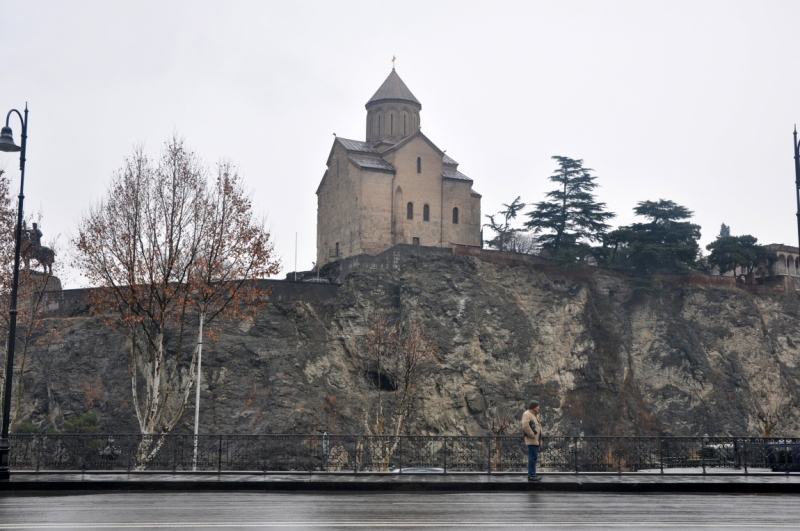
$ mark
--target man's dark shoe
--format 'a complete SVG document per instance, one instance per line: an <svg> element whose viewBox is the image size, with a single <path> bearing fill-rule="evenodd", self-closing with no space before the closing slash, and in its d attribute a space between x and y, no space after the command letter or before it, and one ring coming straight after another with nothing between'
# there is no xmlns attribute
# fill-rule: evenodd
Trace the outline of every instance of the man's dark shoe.
<svg viewBox="0 0 800 531"><path fill-rule="evenodd" d="M541 476L537 476L539 475L535 476L528 476L528 481L537 482L542 480Z"/></svg>

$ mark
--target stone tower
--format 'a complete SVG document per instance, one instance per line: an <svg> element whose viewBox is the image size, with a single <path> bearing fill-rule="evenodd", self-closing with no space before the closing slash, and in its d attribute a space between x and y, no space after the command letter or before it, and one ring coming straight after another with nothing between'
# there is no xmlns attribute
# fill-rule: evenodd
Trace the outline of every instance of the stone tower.
<svg viewBox="0 0 800 531"><path fill-rule="evenodd" d="M367 142L376 145L382 143L392 145L419 130L421 105L393 68L390 74L366 105L367 113L366 136Z"/></svg>

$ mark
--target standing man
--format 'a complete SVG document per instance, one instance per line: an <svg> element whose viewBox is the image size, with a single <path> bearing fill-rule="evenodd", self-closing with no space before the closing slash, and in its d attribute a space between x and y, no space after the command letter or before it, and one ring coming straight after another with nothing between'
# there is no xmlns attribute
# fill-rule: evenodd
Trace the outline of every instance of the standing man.
<svg viewBox="0 0 800 531"><path fill-rule="evenodd" d="M528 481L541 481L541 476L536 476L536 468L541 440L541 436L542 430L538 414L540 410L539 403L535 400L528 403L528 409L524 412L521 420L525 443L528 449Z"/></svg>

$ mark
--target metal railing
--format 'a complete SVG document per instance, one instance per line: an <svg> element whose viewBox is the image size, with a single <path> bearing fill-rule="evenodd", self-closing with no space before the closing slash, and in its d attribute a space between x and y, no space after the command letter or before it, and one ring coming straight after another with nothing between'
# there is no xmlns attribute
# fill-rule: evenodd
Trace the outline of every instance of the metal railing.
<svg viewBox="0 0 800 531"><path fill-rule="evenodd" d="M792 267L787 267L776 264L772 266L774 275L786 275L796 277L800 276L800 269Z"/></svg>
<svg viewBox="0 0 800 531"><path fill-rule="evenodd" d="M398 473L523 473L527 468L527 450L521 437L310 435L202 435L197 437L197 453L194 449L195 436L189 435L115 435L82 434L78 435L11 435L10 463L12 471L50 471L73 472L95 471L206 472L323 473L351 474L389 472ZM669 469L692 469L704 473L724 468L746 473L752 468L800 472L800 439L733 438L729 437L546 437L541 447L538 467L544 472L577 473L595 472L624 473L646 471L661 473Z"/></svg>

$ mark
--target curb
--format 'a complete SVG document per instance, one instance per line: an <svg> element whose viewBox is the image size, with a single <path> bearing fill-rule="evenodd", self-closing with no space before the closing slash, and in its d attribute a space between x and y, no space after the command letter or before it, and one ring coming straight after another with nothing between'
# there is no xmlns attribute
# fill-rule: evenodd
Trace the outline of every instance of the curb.
<svg viewBox="0 0 800 531"><path fill-rule="evenodd" d="M398 482L333 482L235 481L133 481L98 480L90 481L14 481L0 483L0 493L109 492L169 491L188 492L217 491L271 491L294 492L515 492L568 492L647 493L795 494L800 493L800 484L791 483L701 482L544 482L533 484L518 482L495 482L487 483L465 482L436 482L420 481Z"/></svg>

